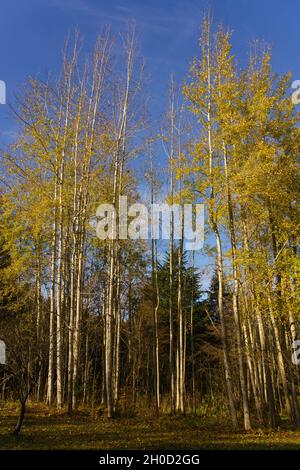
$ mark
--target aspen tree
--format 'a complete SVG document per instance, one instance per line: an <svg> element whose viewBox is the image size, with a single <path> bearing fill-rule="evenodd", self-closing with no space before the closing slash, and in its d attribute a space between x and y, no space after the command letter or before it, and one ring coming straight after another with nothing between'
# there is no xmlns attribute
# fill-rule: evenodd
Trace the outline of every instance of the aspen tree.
<svg viewBox="0 0 300 470"><path fill-rule="evenodd" d="M214 69L211 39L211 19L208 14L203 21L200 41L201 55L200 61L194 60L191 69L191 76L192 82L184 87L184 94L191 104L191 111L197 116L200 126L200 135L204 143L195 145L195 165L208 179L200 184L198 179L195 185L197 190L207 203L208 209L208 214L210 226L215 236L217 249L218 293L218 309L221 325L225 374L229 405L233 427L237 429L237 417L234 400L233 386L230 366L226 327L223 311L223 282L224 282L222 241L220 231L220 221L219 216L221 209L219 200L220 192L220 181L218 181L218 173L217 162L214 161L214 133L215 123L213 93Z"/></svg>

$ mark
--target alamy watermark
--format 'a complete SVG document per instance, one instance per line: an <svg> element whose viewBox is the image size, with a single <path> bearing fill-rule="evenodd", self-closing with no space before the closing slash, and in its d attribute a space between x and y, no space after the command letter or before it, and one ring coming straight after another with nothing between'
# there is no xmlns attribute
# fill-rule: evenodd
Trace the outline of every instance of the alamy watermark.
<svg viewBox="0 0 300 470"><path fill-rule="evenodd" d="M0 340L0 365L5 365L6 363L6 347L4 341Z"/></svg>
<svg viewBox="0 0 300 470"><path fill-rule="evenodd" d="M136 240L140 239L144 240L155 239L169 240L171 236L171 226L173 226L173 236L174 240L184 239L186 250L196 251L201 249L204 244L204 204L185 204L181 205L177 204L170 205L166 203L156 204L151 204L149 207L141 203L134 203L129 206L127 196L120 196L117 210L114 205L107 203L99 205L96 212L96 216L92 218L91 224L96 231L97 237L102 240L109 239L119 239L124 240L129 239Z"/></svg>
<svg viewBox="0 0 300 470"><path fill-rule="evenodd" d="M300 340L294 340L292 343L292 363L295 365L299 365L300 363Z"/></svg>
<svg viewBox="0 0 300 470"><path fill-rule="evenodd" d="M0 104L6 104L6 85L4 81L2 80L0 80Z"/></svg>
<svg viewBox="0 0 300 470"><path fill-rule="evenodd" d="M300 104L300 80L294 80L292 83L291 87L294 91L295 90L292 94L292 101L294 105L296 105Z"/></svg>

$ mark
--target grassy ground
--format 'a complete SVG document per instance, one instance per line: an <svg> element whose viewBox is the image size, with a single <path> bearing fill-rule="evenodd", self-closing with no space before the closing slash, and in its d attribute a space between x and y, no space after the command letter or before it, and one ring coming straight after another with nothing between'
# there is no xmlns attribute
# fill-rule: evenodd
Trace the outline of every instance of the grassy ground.
<svg viewBox="0 0 300 470"><path fill-rule="evenodd" d="M275 432L259 431L248 433L233 433L226 424L192 417L172 417L164 416L157 419L153 417L128 419L121 419L110 421L99 417L93 418L87 413L79 412L70 419L64 412L59 413L40 405L29 405L23 429L19 437L12 436L11 432L16 422L17 410L17 405L11 404L0 409L0 449L140 449L144 450L163 449L261 449L300 449L300 430L290 431L282 429Z"/></svg>

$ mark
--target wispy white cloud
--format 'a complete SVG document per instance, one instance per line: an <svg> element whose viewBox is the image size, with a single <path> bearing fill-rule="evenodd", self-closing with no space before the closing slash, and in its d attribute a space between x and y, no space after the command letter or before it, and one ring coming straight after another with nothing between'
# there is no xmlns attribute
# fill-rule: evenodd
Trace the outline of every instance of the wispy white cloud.
<svg viewBox="0 0 300 470"><path fill-rule="evenodd" d="M17 132L10 130L1 130L0 133L0 137L2 137L6 139L15 139L17 136L18 135Z"/></svg>
<svg viewBox="0 0 300 470"><path fill-rule="evenodd" d="M200 0L196 2L193 0L174 0L167 2L136 0L127 1L121 0L118 1L114 0L108 1L100 0L96 2L89 0L47 0L49 6L62 10L66 14L77 16L86 17L88 21L97 25L102 22L112 24L111 26L123 29L128 20L132 19L136 20L138 28L145 45L155 43L157 48L159 43L161 43L162 54L154 55L149 47L148 52L151 54L145 57L153 63L158 67L165 63L167 57L168 66L173 69L182 63L182 53L179 59L178 52L192 38L196 38L198 33L200 18L207 0Z"/></svg>
<svg viewBox="0 0 300 470"><path fill-rule="evenodd" d="M124 21L124 15L105 10L102 5L98 4L98 6L94 5L89 2L85 0L48 0L50 6L59 8L65 11L72 12L76 12L82 14L88 15L96 19L102 18L107 19L111 21Z"/></svg>
<svg viewBox="0 0 300 470"><path fill-rule="evenodd" d="M144 28L152 31L168 33L175 27L177 28L177 35L188 37L194 33L197 22L197 17L195 17L195 4L188 1L184 2L174 2L172 12L160 5L150 5L143 2L132 2L130 6L122 4L112 5L108 3L100 2L96 4L86 0L48 0L49 6L59 8L67 12L75 12L86 15L97 20L102 19L112 22L119 22L123 23L127 22L129 18L133 18Z"/></svg>

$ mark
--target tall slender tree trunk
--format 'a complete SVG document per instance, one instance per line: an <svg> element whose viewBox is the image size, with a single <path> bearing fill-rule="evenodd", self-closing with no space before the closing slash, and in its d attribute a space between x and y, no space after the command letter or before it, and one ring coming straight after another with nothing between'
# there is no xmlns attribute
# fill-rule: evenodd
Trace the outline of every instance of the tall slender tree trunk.
<svg viewBox="0 0 300 470"><path fill-rule="evenodd" d="M172 415L175 410L175 400L174 377L174 350L173 327L173 278L174 256L174 222L173 211L170 212L170 241L169 252L170 250L169 259L169 360L170 382L170 411ZM174 144L174 112L174 83L172 77L170 91L170 105L169 103L170 111L170 137L171 145L169 159L170 183L170 189L171 205L173 205L174 199L174 171L173 169L175 153Z"/></svg>
<svg viewBox="0 0 300 470"><path fill-rule="evenodd" d="M57 382L57 407L61 409L62 403L62 334L62 302L63 298L62 285L62 271L63 249L63 183L64 163L62 160L59 179L59 213L58 236L58 243L57 266L57 278L56 282L57 284L56 307L56 366Z"/></svg>
<svg viewBox="0 0 300 470"><path fill-rule="evenodd" d="M152 305L153 315L154 337L154 359L155 369L154 373L155 383L155 396L156 412L159 416L160 406L160 382L159 359L159 349L158 326L158 313L160 302L160 297L158 281L157 264L157 249L156 240L152 239ZM152 194L152 204L154 199Z"/></svg>
<svg viewBox="0 0 300 470"><path fill-rule="evenodd" d="M117 282L115 298L115 334L114 357L114 414L118 414L120 387L120 352L121 318L121 306L120 291L121 287L120 270L120 250L118 250L118 255L116 269L116 282Z"/></svg>
<svg viewBox="0 0 300 470"><path fill-rule="evenodd" d="M225 143L223 141L223 152L225 176L227 195L227 205L229 220L229 226L231 246L233 281L233 290L232 301L236 332L239 369L240 383L242 395L243 408L244 428L247 432L251 429L250 414L249 407L246 384L246 375L243 355L242 332L241 321L239 309L239 283L236 253L236 240L233 208L231 192L228 169L228 162L227 151Z"/></svg>
<svg viewBox="0 0 300 470"><path fill-rule="evenodd" d="M178 348L178 375L177 379L178 383L178 392L179 394L177 402L177 412L184 413L184 388L185 384L184 377L184 330L183 305L183 301L182 297L183 283L182 263L183 253L183 236L179 239L178 252L178 340L177 344ZM183 229L181 234L183 235Z"/></svg>
<svg viewBox="0 0 300 470"><path fill-rule="evenodd" d="M195 369L194 346L194 292L195 288L194 283L195 259L195 254L193 250L192 257L192 279L191 294L190 317L190 333L191 355L192 377L192 405L193 413L196 414L196 405L195 382Z"/></svg>
<svg viewBox="0 0 300 470"><path fill-rule="evenodd" d="M225 376L230 411L232 423L234 430L238 427L237 415L234 401L234 397L228 349L227 340L227 334L223 306L223 282L224 278L223 267L223 260L222 243L215 213L215 204L214 200L215 196L215 186L213 174L213 147L212 124L212 119L211 115L212 111L212 94L211 71L211 31L210 18L207 18L206 44L204 50L206 50L207 84L208 97L207 100L207 133L208 147L209 169L209 186L210 184L209 205L208 209L210 225L215 235L217 250L217 262L218 284L218 311L220 319Z"/></svg>
<svg viewBox="0 0 300 470"><path fill-rule="evenodd" d="M55 297L56 261L56 254L57 232L57 211L56 207L57 191L57 181L55 178L54 199L55 203L54 214L54 219L52 239L51 248L51 279L50 302L50 308L49 331L49 347L48 370L47 393L47 402L50 406L52 404L53 396L53 391L54 379L53 375L54 353L54 346L55 310Z"/></svg>

